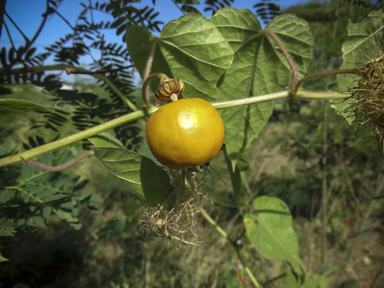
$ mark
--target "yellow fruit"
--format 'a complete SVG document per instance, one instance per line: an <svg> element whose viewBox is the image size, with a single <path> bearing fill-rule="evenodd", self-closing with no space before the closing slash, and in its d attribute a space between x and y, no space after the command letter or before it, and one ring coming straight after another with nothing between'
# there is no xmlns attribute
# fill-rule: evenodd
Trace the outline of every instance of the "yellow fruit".
<svg viewBox="0 0 384 288"><path fill-rule="evenodd" d="M185 169L207 163L218 155L223 143L225 134L223 121L215 108L208 102L198 98L192 99L183 99L170 103L166 104L157 110L148 120L146 135L148 144L152 153L159 162L164 165L174 169Z"/></svg>

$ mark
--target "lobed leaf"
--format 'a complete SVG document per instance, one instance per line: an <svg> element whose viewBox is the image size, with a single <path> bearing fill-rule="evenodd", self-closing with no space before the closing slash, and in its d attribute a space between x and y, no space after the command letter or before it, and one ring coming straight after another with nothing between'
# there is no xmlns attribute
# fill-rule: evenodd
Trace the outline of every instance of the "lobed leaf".
<svg viewBox="0 0 384 288"><path fill-rule="evenodd" d="M294 271L300 277L300 282L304 282L305 278L305 272L302 261L297 255L298 249L298 241L295 233L291 226L292 222L292 217L288 207L283 201L274 197L262 196L255 199L253 206L255 210L255 214L248 214L244 215L244 221L248 235L253 245L262 256L269 258L275 256L290 263Z"/></svg>
<svg viewBox="0 0 384 288"><path fill-rule="evenodd" d="M292 80L292 73L288 63L277 44L272 38L262 31L261 25L256 16L248 9L223 8L219 10L211 19L235 52L233 62L220 81L218 88L223 100L244 98L276 92L286 87ZM241 157L242 153L257 135L268 120L273 111L274 101L245 106L223 109L221 113L226 129L226 135L225 140L231 160L234 162ZM265 28L275 33L284 44L294 61L300 78L305 75L314 50L314 38L307 22L291 14L275 17Z"/></svg>

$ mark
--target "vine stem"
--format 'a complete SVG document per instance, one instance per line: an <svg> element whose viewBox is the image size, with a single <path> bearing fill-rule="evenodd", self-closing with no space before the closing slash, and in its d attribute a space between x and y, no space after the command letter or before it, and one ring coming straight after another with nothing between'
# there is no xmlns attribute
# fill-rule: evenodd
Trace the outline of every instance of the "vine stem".
<svg viewBox="0 0 384 288"><path fill-rule="evenodd" d="M132 102L127 99L124 95L112 82L112 81L105 76L100 74L95 74L89 73L93 71L89 71L79 67L64 65L47 65L49 66L30 67L26 67L27 71L36 72L51 71L60 70L64 70L69 69L70 72L72 68L76 70L86 72L95 78L99 79L102 81L112 89L116 94L128 107L134 111L137 111L138 109ZM23 69L15 69L11 70L11 73L15 74L16 73L22 73L26 70L22 68Z"/></svg>
<svg viewBox="0 0 384 288"><path fill-rule="evenodd" d="M199 209L202 214L211 225L214 226L219 233L228 240L228 241L234 248L240 261L245 269L253 284L258 288L262 288L252 273L241 255L237 245L232 241L224 230L209 216L201 206L199 206Z"/></svg>
<svg viewBox="0 0 384 288"><path fill-rule="evenodd" d="M23 157L27 162L32 158L50 151L52 151L79 141L98 134L105 131L109 130L132 121L136 120L145 116L144 112L140 110L128 114L120 117L99 125L83 131L77 133L53 142L40 146L24 152L20 153L4 158L0 159L0 167L16 163L21 162ZM151 108L152 113L157 110L156 106Z"/></svg>
<svg viewBox="0 0 384 288"><path fill-rule="evenodd" d="M30 150L0 159L0 167L21 162L23 157L27 161L34 157L66 146L103 132L152 114L159 108L149 105L149 107L146 111L138 110L131 113L109 121L99 125L47 144L34 148ZM275 93L259 96L250 97L245 99L217 102L211 104L217 109L221 109L264 102L282 98L288 98L292 94L288 91L283 91ZM301 91L297 98L319 99L342 98L349 96L346 94L336 94L336 92L320 93ZM162 73L156 73L154 77L161 78ZM149 84L149 79L152 75L146 80ZM145 96L145 88L144 91Z"/></svg>

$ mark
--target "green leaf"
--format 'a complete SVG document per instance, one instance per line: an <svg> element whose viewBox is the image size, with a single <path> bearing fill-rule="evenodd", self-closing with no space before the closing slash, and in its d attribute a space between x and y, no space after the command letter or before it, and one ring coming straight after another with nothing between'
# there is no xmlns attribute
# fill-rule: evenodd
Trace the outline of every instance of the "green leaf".
<svg viewBox="0 0 384 288"><path fill-rule="evenodd" d="M175 78L182 78L186 87L182 95L186 98L201 98L208 101L215 101L223 99L217 88L218 82L225 71L231 64L233 60L233 50L214 24L208 19L201 15L190 13L168 23L161 32L158 43L162 53Z"/></svg>
<svg viewBox="0 0 384 288"><path fill-rule="evenodd" d="M78 219L73 217L66 219L67 222L74 223L78 222Z"/></svg>
<svg viewBox="0 0 384 288"><path fill-rule="evenodd" d="M104 203L104 202L98 195L92 194L90 200L92 202Z"/></svg>
<svg viewBox="0 0 384 288"><path fill-rule="evenodd" d="M134 63L136 68L140 74L142 79L144 79L144 75L147 62L148 61L152 46L154 42L158 40L155 36L146 29L140 26L136 25L128 25L126 30L125 39L129 53ZM151 70L149 75L155 73L160 72L165 73L168 77L173 78L173 75L163 55L160 50L159 46L156 45L153 59L154 59ZM154 80L150 82L150 87L152 91L156 91L159 84L159 80Z"/></svg>
<svg viewBox="0 0 384 288"><path fill-rule="evenodd" d="M68 213L60 209L59 208L56 212L55 210L55 214L60 218L64 220L71 218L73 217Z"/></svg>
<svg viewBox="0 0 384 288"><path fill-rule="evenodd" d="M44 199L44 202L50 202L61 199L67 197L66 195L59 194L57 195L53 195L48 197Z"/></svg>
<svg viewBox="0 0 384 288"><path fill-rule="evenodd" d="M316 286L317 284L317 287L322 288L328 288L329 285L328 282L327 278L323 275L316 275L313 277L313 281ZM309 286L308 288L310 288Z"/></svg>
<svg viewBox="0 0 384 288"><path fill-rule="evenodd" d="M328 288L328 282L325 276L321 275L316 275L312 278L307 278L304 284L300 286L298 286L296 287L306 288L315 288L313 287L320 288ZM293 280L294 279L296 280L296 284L297 283L297 279L295 279L294 276L291 271L287 271L287 275L290 274L289 278ZM288 286L290 287L294 287L296 286L291 285Z"/></svg>
<svg viewBox="0 0 384 288"><path fill-rule="evenodd" d="M182 78L186 87L183 96L187 98L201 98L209 101L220 99L220 95L216 87L217 83L224 72L232 62L233 52L230 46L217 29L208 19L201 15L190 13L175 20L171 21L163 28L157 41L153 64L151 73L162 72L173 78ZM144 32L143 29L136 26L132 26L127 28L126 38L127 46L129 52L135 65L142 76L144 75L144 71L154 36L148 32Z"/></svg>
<svg viewBox="0 0 384 288"><path fill-rule="evenodd" d="M115 137L110 134L106 133L101 133L88 139L94 146L99 147L114 147L125 148L123 144Z"/></svg>
<svg viewBox="0 0 384 288"><path fill-rule="evenodd" d="M292 80L292 73L286 60L276 42L269 36L263 32L260 23L255 15L248 9L225 8L220 10L210 19L228 41L235 52L233 62L229 69L225 72L218 86L220 92L224 100L236 99L276 92L288 86ZM221 115L225 125L226 135L225 139L230 157L235 162L258 134L269 118L273 110L274 101L231 108L222 110ZM294 60L300 78L305 75L314 50L314 39L307 22L291 14L286 14L274 18L265 29L272 31L278 36Z"/></svg>
<svg viewBox="0 0 384 288"><path fill-rule="evenodd" d="M22 192L24 192L23 199L24 203L29 203L31 197L29 193L25 191Z"/></svg>
<svg viewBox="0 0 384 288"><path fill-rule="evenodd" d="M56 192L57 194L57 190L50 188L47 189L41 192L36 195L36 198L42 199L43 201L43 198L48 197L55 194Z"/></svg>
<svg viewBox="0 0 384 288"><path fill-rule="evenodd" d="M284 283L286 287L295 288L300 288L300 285L297 280L295 276L292 272L292 271L287 270L286 273L287 274L285 278L284 279ZM317 286L311 286L313 288ZM306 282L308 282L307 280Z"/></svg>
<svg viewBox="0 0 384 288"><path fill-rule="evenodd" d="M15 224L12 220L8 219L0 218L0 236L8 237L13 236L15 235L13 234L17 231L12 228L16 225Z"/></svg>
<svg viewBox="0 0 384 288"><path fill-rule="evenodd" d="M253 245L262 256L269 258L275 256L283 260L288 261L299 278L303 283L305 278L305 271L301 259L297 256L298 246L298 241L295 233L291 226L292 222L292 217L288 207L282 200L272 197L262 196L257 198L256 198L253 204L255 210L255 214L246 214L244 217L244 221L247 231L247 233Z"/></svg>
<svg viewBox="0 0 384 288"><path fill-rule="evenodd" d="M201 12L197 9L196 8L189 5L183 5L182 4L181 9L187 12L188 13L192 13L201 14Z"/></svg>
<svg viewBox="0 0 384 288"><path fill-rule="evenodd" d="M372 11L364 21L354 24L349 20L347 29L348 31L348 36L342 47L343 55L343 63L339 69L347 69L356 68L356 60L363 62L367 62L370 61L365 50L373 51L381 40L382 35L384 28L384 12L380 10L376 11ZM350 88L353 88L356 84L354 83L356 75L348 74L346 75L337 75L338 83L338 89L342 91L346 91ZM345 117L349 116L347 114L342 112L350 105L346 102L342 103L344 99L331 100L332 105L331 106L340 114ZM352 118L345 118L350 124L353 120Z"/></svg>
<svg viewBox="0 0 384 288"><path fill-rule="evenodd" d="M240 153L238 161L236 163L236 169L238 169L240 171L245 171L249 170L249 156L247 152L245 151L241 153Z"/></svg>
<svg viewBox="0 0 384 288"><path fill-rule="evenodd" d="M9 261L9 260L5 258L0 254L0 262L2 262Z"/></svg>
<svg viewBox="0 0 384 288"><path fill-rule="evenodd" d="M4 99L0 99L0 118L8 117L19 114L32 111L39 111L43 110L47 111L51 111L51 110L41 105L28 101L22 100Z"/></svg>
<svg viewBox="0 0 384 288"><path fill-rule="evenodd" d="M71 209L75 207L75 203L74 203L71 201L68 202L60 204L60 208L61 207L65 209Z"/></svg>
<svg viewBox="0 0 384 288"><path fill-rule="evenodd" d="M81 191L81 189L85 187L89 181L90 180L84 180L80 182L73 188L72 193L73 191L73 193Z"/></svg>
<svg viewBox="0 0 384 288"><path fill-rule="evenodd" d="M15 191L5 190L4 190L0 192L0 203L5 203L14 198L15 194Z"/></svg>
<svg viewBox="0 0 384 288"><path fill-rule="evenodd" d="M38 194L39 193L46 189L46 187L44 186L37 186L31 189L29 189L29 193L32 195Z"/></svg>
<svg viewBox="0 0 384 288"><path fill-rule="evenodd" d="M45 218L49 218L52 210L52 207L51 206L47 206L43 208L42 211L43 215Z"/></svg>
<svg viewBox="0 0 384 288"><path fill-rule="evenodd" d="M4 142L4 150L6 154L10 153L11 151L12 138L11 137L7 137L5 141Z"/></svg>
<svg viewBox="0 0 384 288"><path fill-rule="evenodd" d="M70 189L74 188L76 184L80 178L80 176L75 176L77 177L72 178L68 181L66 183L62 189L64 192L68 192Z"/></svg>
<svg viewBox="0 0 384 288"><path fill-rule="evenodd" d="M69 182L69 181L72 176L73 175L64 175L61 177L55 182L54 186L57 190L58 189L62 188L65 184Z"/></svg>
<svg viewBox="0 0 384 288"><path fill-rule="evenodd" d="M151 160L139 154L130 151L122 147L122 145L117 139L111 140L114 137L105 133L102 133L98 135L87 139L95 146L94 151L96 156L114 176L118 178L128 190L136 196L145 204L149 206L155 206L163 202L170 192L171 191L170 180L165 171L164 171Z"/></svg>
<svg viewBox="0 0 384 288"><path fill-rule="evenodd" d="M82 224L80 223L70 223L71 226L76 230L80 230L82 226Z"/></svg>
<svg viewBox="0 0 384 288"><path fill-rule="evenodd" d="M65 163L66 161L70 159L71 152L70 149L65 150L62 154L61 154L56 162L56 165L61 165Z"/></svg>
<svg viewBox="0 0 384 288"><path fill-rule="evenodd" d="M40 216L34 216L29 219L29 221L30 219L33 223L45 228L48 228L48 226L47 226L44 218Z"/></svg>
<svg viewBox="0 0 384 288"><path fill-rule="evenodd" d="M336 288L351 288L356 287L356 286L358 283L359 282L355 279L352 279L348 280L344 282Z"/></svg>

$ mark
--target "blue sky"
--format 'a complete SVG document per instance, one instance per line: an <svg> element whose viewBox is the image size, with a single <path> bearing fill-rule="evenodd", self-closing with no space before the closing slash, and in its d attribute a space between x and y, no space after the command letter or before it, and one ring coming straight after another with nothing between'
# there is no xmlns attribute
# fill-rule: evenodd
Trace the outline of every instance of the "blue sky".
<svg viewBox="0 0 384 288"><path fill-rule="evenodd" d="M24 33L28 37L31 39L38 28L42 19L41 15L45 10L46 0L8 0L6 4L6 10L9 15ZM42 52L44 47L52 44L64 35L71 32L71 28L57 15L53 14L49 18L42 32L34 45L38 50L38 52ZM173 4L171 0L156 0L155 10L161 14L155 19L166 23L181 16L182 12ZM83 8L80 4L80 1L89 6L89 1L96 2L95 0L65 0L60 6L58 10L72 25L75 25L77 17ZM13 41L16 47L24 44L24 40L22 36L6 16L3 17L10 32ZM231 6L235 8L247 8L254 12L253 5L260 2L256 0L236 0ZM115 42L122 43L122 37L115 34L115 30L104 30L105 38L108 42ZM0 47L6 47L8 51L11 45L7 34L3 26L2 34L0 40ZM113 21L113 17L104 13L94 11L93 15L96 23L98 20ZM300 3L308 2L308 0L288 0L284 1L280 0L279 3L283 8ZM152 0L144 0L138 3L131 4L141 8L147 5L152 6ZM202 11L199 7L206 7L202 4L194 6ZM205 15L208 19L211 15L211 11ZM63 75L68 82L74 78L69 78ZM48 59L47 65L54 62ZM101 0L98 3L110 2ZM204 3L204 0L199 2Z"/></svg>

